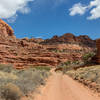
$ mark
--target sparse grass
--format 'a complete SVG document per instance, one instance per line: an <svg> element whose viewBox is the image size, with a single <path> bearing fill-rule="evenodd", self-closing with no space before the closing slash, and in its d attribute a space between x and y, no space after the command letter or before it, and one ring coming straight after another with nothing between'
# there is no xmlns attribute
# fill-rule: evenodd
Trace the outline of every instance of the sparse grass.
<svg viewBox="0 0 100 100"><path fill-rule="evenodd" d="M4 97L3 98L2 100L4 99L7 100L20 100L19 98L21 97L21 93L22 91L23 95L27 95L28 93L32 92L40 85L45 85L45 79L49 76L49 72L50 68L48 67L49 68L43 67L31 68L24 70L17 70L12 68L12 66L4 65L0 65L0 98Z"/></svg>
<svg viewBox="0 0 100 100"><path fill-rule="evenodd" d="M97 79L97 77L99 77L100 74L100 66L97 65L97 66L85 67L85 68L81 68L75 71L75 70L72 70L67 72L68 75L70 75L73 74L73 78L75 78L75 79L85 79L93 82L93 80L95 80L95 78ZM94 77L94 78L93 78Z"/></svg>
<svg viewBox="0 0 100 100"><path fill-rule="evenodd" d="M100 65L95 65L97 66L93 66L82 68L81 68L75 71L76 70L71 70L67 72L66 73L71 77L74 79L79 81L80 82L81 82L86 85L90 87L91 88L95 89L96 91L100 92Z"/></svg>
<svg viewBox="0 0 100 100"><path fill-rule="evenodd" d="M6 72L0 71L0 78L5 79L7 79L9 76L9 79L15 80L18 79L18 76L12 73L8 73Z"/></svg>
<svg viewBox="0 0 100 100"><path fill-rule="evenodd" d="M57 66L57 69L59 69L59 68L63 70L60 70L64 72L62 73L66 73L68 71L72 70L76 70L76 69L81 67L84 66L84 62L80 61L76 61L70 62L72 61L69 61L65 62Z"/></svg>
<svg viewBox="0 0 100 100"><path fill-rule="evenodd" d="M33 68L37 70L41 70L50 71L51 69L51 68L47 66L37 66Z"/></svg>
<svg viewBox="0 0 100 100"><path fill-rule="evenodd" d="M0 71L6 72L10 73L13 69L13 65L11 64L0 64Z"/></svg>

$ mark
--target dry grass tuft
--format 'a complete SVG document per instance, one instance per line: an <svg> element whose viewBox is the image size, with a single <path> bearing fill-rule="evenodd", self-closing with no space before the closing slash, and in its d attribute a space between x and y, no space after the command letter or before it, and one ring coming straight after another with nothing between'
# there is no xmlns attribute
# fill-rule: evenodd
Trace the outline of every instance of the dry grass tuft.
<svg viewBox="0 0 100 100"><path fill-rule="evenodd" d="M20 96L23 96L23 94L19 87L14 84L10 83L9 83L5 85L1 88L1 90L2 88L1 97L7 100L18 100L22 97Z"/></svg>

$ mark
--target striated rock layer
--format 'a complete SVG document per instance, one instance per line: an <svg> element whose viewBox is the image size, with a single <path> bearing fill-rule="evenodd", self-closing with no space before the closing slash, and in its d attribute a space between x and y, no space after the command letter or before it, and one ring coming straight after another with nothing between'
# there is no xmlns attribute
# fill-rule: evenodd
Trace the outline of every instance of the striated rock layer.
<svg viewBox="0 0 100 100"><path fill-rule="evenodd" d="M9 36L14 36L14 31L13 30L7 23L0 19L0 36L6 37Z"/></svg>
<svg viewBox="0 0 100 100"><path fill-rule="evenodd" d="M93 51L95 48L95 41L90 39L88 36L81 36L77 37L72 34L69 33L62 36L61 37L55 36L51 39L46 40L40 39L36 39L34 38L30 39L26 38L22 39L16 39L15 35L14 37L14 32L10 26L0 19L0 63L5 64L9 64L9 63L14 65L15 67L19 69L26 68L30 66L56 66L61 63L68 61L78 61L82 59L82 55L86 54L85 53Z"/></svg>
<svg viewBox="0 0 100 100"><path fill-rule="evenodd" d="M46 39L45 41L41 42L41 44L51 44L49 45L55 44L68 43L73 44L77 44L90 47L94 47L95 45L95 40L90 39L87 35L84 35L76 36L71 33L67 33L62 36L58 36L60 37L57 36L54 36L54 37L50 39Z"/></svg>

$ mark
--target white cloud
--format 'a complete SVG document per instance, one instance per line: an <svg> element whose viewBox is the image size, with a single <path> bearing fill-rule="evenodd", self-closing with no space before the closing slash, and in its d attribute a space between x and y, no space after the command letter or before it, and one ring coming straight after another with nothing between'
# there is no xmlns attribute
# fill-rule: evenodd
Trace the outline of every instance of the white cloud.
<svg viewBox="0 0 100 100"><path fill-rule="evenodd" d="M30 12L30 8L26 5L30 2L34 0L0 0L0 18L2 18L7 19L12 17L15 19L16 14L17 16L17 12L24 13L25 14L29 12ZM14 16L15 17L13 17L13 16Z"/></svg>
<svg viewBox="0 0 100 100"><path fill-rule="evenodd" d="M100 5L100 0L93 0L95 1L90 1L89 7L90 6L91 7Z"/></svg>
<svg viewBox="0 0 100 100"><path fill-rule="evenodd" d="M70 14L72 16L73 16L77 14L83 15L86 11L87 7L81 4L82 3L78 3L74 5L73 6L70 10L69 8Z"/></svg>
<svg viewBox="0 0 100 100"><path fill-rule="evenodd" d="M96 19L100 18L100 0L93 0L95 1L91 1L89 7L90 5L90 9L91 7L92 9L90 12L91 16L87 17L87 19L92 20L92 19ZM92 7L93 7L94 8L92 8Z"/></svg>
<svg viewBox="0 0 100 100"><path fill-rule="evenodd" d="M74 5L70 10L70 15L73 16L77 14L84 15L82 14L86 14L85 13L89 8L90 13L89 11L90 14L91 15L86 18L89 20L91 20L100 18L100 0L92 0L94 1L90 1L89 5L85 6L81 6L83 5L79 3ZM77 5L77 10L75 6L75 5Z"/></svg>
<svg viewBox="0 0 100 100"><path fill-rule="evenodd" d="M90 12L91 16L90 16L86 18L90 20L100 18L100 6L95 7L97 8L93 8Z"/></svg>

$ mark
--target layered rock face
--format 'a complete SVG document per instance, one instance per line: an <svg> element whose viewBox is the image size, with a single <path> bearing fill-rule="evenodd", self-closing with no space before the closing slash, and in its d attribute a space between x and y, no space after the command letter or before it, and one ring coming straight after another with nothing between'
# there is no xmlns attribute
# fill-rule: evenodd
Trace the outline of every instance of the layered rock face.
<svg viewBox="0 0 100 100"><path fill-rule="evenodd" d="M95 63L100 64L100 39L97 39L96 41L97 53L95 57L93 58L94 62L97 62Z"/></svg>
<svg viewBox="0 0 100 100"><path fill-rule="evenodd" d="M5 37L10 36L14 36L14 32L12 28L6 23L2 20L0 18L0 36Z"/></svg>
<svg viewBox="0 0 100 100"><path fill-rule="evenodd" d="M12 64L18 69L26 68L30 66L53 66L53 67L58 65L59 64L70 60L71 61L77 61L81 60L82 56L83 55L88 52L90 52L94 50L95 46L93 47L88 46L89 43L94 43L90 45L96 44L94 42L94 41L90 39L88 38L90 37L83 36L77 37L70 33L64 35L60 37L56 36L55 36L51 39L46 40L40 39L36 39L34 38L30 39L26 38L22 39L16 39L16 38L12 29L10 26L0 19L0 63L5 64L11 63ZM86 45L78 45L83 42L83 44L86 43Z"/></svg>
<svg viewBox="0 0 100 100"><path fill-rule="evenodd" d="M41 44L51 44L49 45L57 44L68 43L73 44L77 44L90 47L94 47L95 45L95 40L90 39L87 35L75 36L71 33L67 33L62 36L58 37L59 36L54 36L53 38L45 40L46 41L41 42Z"/></svg>

